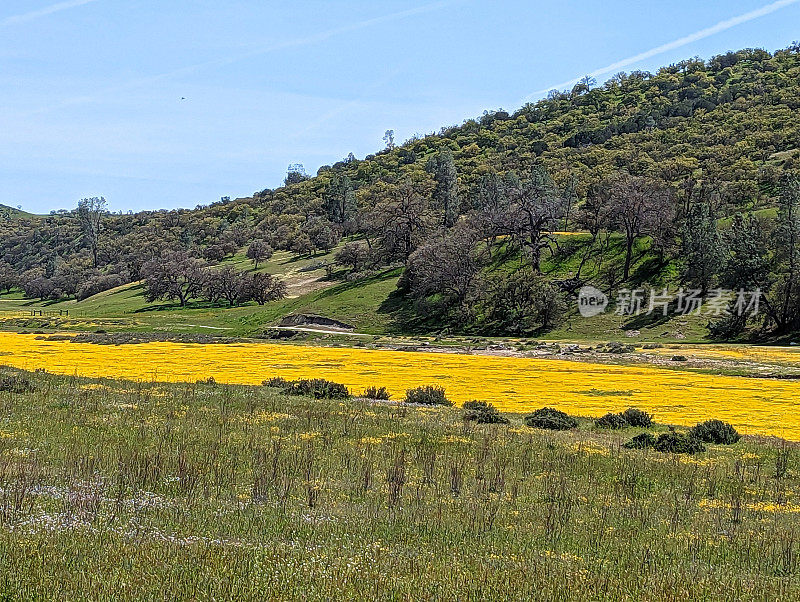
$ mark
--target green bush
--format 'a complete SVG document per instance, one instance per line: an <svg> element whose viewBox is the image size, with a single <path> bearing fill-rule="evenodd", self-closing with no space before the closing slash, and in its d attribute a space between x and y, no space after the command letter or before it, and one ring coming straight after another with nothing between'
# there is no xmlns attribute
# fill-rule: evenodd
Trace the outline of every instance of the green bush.
<svg viewBox="0 0 800 602"><path fill-rule="evenodd" d="M577 427L577 420L565 413L554 408L544 407L525 417L525 423L530 427L553 430L565 430L572 429Z"/></svg>
<svg viewBox="0 0 800 602"><path fill-rule="evenodd" d="M468 401L463 404L464 416L464 420L471 421L475 421L480 424L506 424L510 421L504 416L490 403L483 401Z"/></svg>
<svg viewBox="0 0 800 602"><path fill-rule="evenodd" d="M650 414L637 408L627 408L621 415L630 426L647 428L652 425L653 416Z"/></svg>
<svg viewBox="0 0 800 602"><path fill-rule="evenodd" d="M630 426L626 420L621 414L607 413L607 414L596 420L596 425L601 428L614 429L621 429Z"/></svg>
<svg viewBox="0 0 800 602"><path fill-rule="evenodd" d="M345 399L350 397L350 392L344 385L323 379L303 379L295 381L291 381L278 377L274 377L262 382L263 386L282 389L289 394L294 395L304 395L311 396L317 399Z"/></svg>
<svg viewBox="0 0 800 602"><path fill-rule="evenodd" d="M312 396L317 399L345 399L351 396L349 391L344 385L323 379L303 379L301 380L293 381L289 390L290 394Z"/></svg>
<svg viewBox="0 0 800 602"><path fill-rule="evenodd" d="M630 449L642 449L654 447L657 440L653 434L649 433L641 433L624 444L624 447Z"/></svg>
<svg viewBox="0 0 800 602"><path fill-rule="evenodd" d="M723 422L719 420L708 420L693 427L690 431L691 435L702 442L716 444L733 444L739 441L740 436L734 427L728 423Z"/></svg>
<svg viewBox="0 0 800 602"><path fill-rule="evenodd" d="M21 375L13 375L0 375L0 391L20 394L33 392L34 388L29 379Z"/></svg>
<svg viewBox="0 0 800 602"><path fill-rule="evenodd" d="M669 432L660 434L654 445L656 451L667 453L680 453L691 454L704 452L706 449L702 442L697 439L690 434L674 432Z"/></svg>
<svg viewBox="0 0 800 602"><path fill-rule="evenodd" d="M407 390L406 393L405 402L410 403L428 405L442 405L453 406L452 402L446 398L445 389L439 386L431 386L429 385Z"/></svg>
<svg viewBox="0 0 800 602"><path fill-rule="evenodd" d="M390 394L385 387L380 387L370 386L365 389L363 396L368 399L381 400L390 400Z"/></svg>

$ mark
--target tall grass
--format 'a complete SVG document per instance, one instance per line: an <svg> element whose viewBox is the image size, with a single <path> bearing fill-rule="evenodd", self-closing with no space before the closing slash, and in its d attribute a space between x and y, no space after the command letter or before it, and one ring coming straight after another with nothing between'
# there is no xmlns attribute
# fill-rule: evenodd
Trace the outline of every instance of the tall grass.
<svg viewBox="0 0 800 602"><path fill-rule="evenodd" d="M746 438L733 447L710 446L707 453L691 457L622 448L628 435L582 428L568 432L547 432L527 427L517 415L507 424L481 425L462 420L461 410L289 396L274 388L206 384L166 385L25 374L33 390L0 392L0 594L10 598L108 599L113 598L386 599L677 600L797 599L800 595L800 483L793 444Z"/></svg>

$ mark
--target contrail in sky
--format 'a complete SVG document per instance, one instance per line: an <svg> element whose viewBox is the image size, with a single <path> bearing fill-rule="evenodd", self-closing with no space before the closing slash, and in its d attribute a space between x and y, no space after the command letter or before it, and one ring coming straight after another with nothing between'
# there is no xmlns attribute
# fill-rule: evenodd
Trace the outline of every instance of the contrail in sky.
<svg viewBox="0 0 800 602"><path fill-rule="evenodd" d="M0 19L0 29L8 26L27 22L64 10L82 6L99 0L67 0L43 8L38 10L22 14L7 17Z"/></svg>
<svg viewBox="0 0 800 602"><path fill-rule="evenodd" d="M464 0L441 0L436 2L360 21L354 23L307 36L255 47L239 54L190 65L166 72L136 79L102 90L99 95L77 97L27 113L26 116L48 112L62 107L94 102L103 95L145 86L184 75L188 75L207 68L221 67L276 51L321 43L331 38L371 27L438 10L466 1ZM76 1L61 3L73 6L98 0L74 0Z"/></svg>
<svg viewBox="0 0 800 602"><path fill-rule="evenodd" d="M276 51L290 48L307 46L323 42L331 38L370 27L441 9L451 5L460 3L464 0L443 0L437 2L364 20L316 34L257 47L238 55L209 61L192 65L143 79L141 82L148 83L194 72L203 68L228 65L243 60Z"/></svg>
<svg viewBox="0 0 800 602"><path fill-rule="evenodd" d="M587 75L594 77L618 71L628 66L669 51L677 49L689 44L709 37L748 22L775 12L788 6L795 4L800 0L778 0L760 8L726 20L721 21L713 26L702 29L696 32L630 57L620 60L605 67L595 70ZM554 89L561 90L573 86L583 75L571 79L548 87L533 93L526 97L523 102L528 102Z"/></svg>

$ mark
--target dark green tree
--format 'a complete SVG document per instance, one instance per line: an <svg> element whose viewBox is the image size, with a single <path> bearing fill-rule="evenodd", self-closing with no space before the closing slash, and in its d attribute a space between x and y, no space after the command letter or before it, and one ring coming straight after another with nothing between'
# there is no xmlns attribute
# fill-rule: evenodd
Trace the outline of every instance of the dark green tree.
<svg viewBox="0 0 800 602"><path fill-rule="evenodd" d="M739 290L749 295L759 294L759 310L762 306L770 316L772 312L769 298L763 294L769 291L772 277L770 271L770 261L766 238L760 223L754 216L737 213L733 218L730 230L724 235L725 258L719 281L723 287L737 292L737 296L728 307L728 315L716 322L709 324L709 330L714 338L731 339L740 335L744 332L750 319L754 317L737 305L740 301Z"/></svg>
<svg viewBox="0 0 800 602"><path fill-rule="evenodd" d="M433 193L433 208L442 213L442 225L449 228L453 226L458 218L461 204L459 196L458 183L458 176L452 152L449 148L444 148L428 160L426 167L427 171L432 174L435 182Z"/></svg>
<svg viewBox="0 0 800 602"><path fill-rule="evenodd" d="M356 211L356 202L355 195L352 183L350 179L347 175L335 175L329 183L323 195L323 205L327 216L330 221L334 223L341 224L345 223L353 217Z"/></svg>
<svg viewBox="0 0 800 602"><path fill-rule="evenodd" d="M800 317L800 245L800 177L790 175L782 182L775 236L775 250L777 281L773 289L771 308L771 315L779 331L785 332L797 327Z"/></svg>
<svg viewBox="0 0 800 602"><path fill-rule="evenodd" d="M697 203L691 207L680 231L683 255L685 263L684 281L700 288L703 294L707 292L723 265L724 259L724 252L723 241L718 229L716 217L707 203Z"/></svg>

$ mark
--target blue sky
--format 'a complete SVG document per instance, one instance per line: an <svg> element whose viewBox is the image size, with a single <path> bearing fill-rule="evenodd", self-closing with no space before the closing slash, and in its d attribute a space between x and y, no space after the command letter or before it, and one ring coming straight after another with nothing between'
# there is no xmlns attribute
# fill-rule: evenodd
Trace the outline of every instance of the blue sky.
<svg viewBox="0 0 800 602"><path fill-rule="evenodd" d="M702 2L683 0L656 2L564 0L557 2L506 0L382 1L152 0L2 0L0 10L0 202L38 213L74 206L79 197L104 195L114 210L188 207L279 185L290 163L304 163L309 174L352 153L360 157L379 149L384 131L393 128L399 141L480 115L484 109L515 109L553 87L636 56L623 70L650 69L692 56L704 57L744 47L783 48L800 37L800 0ZM613 73L597 73L601 83Z"/></svg>

